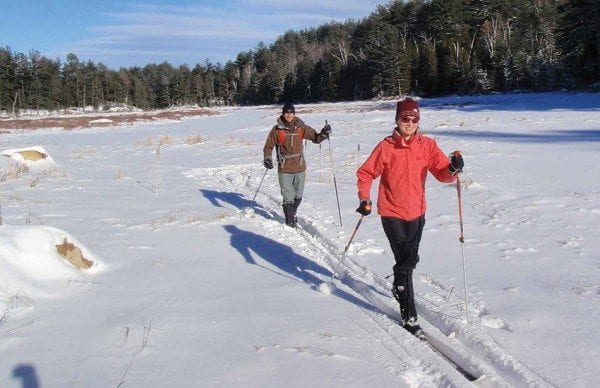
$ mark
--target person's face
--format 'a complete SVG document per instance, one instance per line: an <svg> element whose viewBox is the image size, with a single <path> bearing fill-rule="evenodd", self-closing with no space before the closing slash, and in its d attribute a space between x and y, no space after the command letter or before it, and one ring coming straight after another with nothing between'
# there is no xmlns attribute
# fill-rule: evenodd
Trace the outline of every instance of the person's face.
<svg viewBox="0 0 600 388"><path fill-rule="evenodd" d="M402 116L397 118L396 122L402 136L406 137L410 137L417 131L418 127L419 117L415 116Z"/></svg>
<svg viewBox="0 0 600 388"><path fill-rule="evenodd" d="M286 122L291 122L295 116L295 114L291 112L285 112L287 113L283 113L283 117Z"/></svg>

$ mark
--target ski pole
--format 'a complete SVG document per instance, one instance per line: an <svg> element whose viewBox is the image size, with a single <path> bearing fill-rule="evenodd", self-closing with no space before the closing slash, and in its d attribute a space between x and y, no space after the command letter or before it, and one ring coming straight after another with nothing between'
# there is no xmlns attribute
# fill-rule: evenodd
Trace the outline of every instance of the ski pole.
<svg viewBox="0 0 600 388"><path fill-rule="evenodd" d="M464 252L464 240L463 217L462 204L461 185L460 176L461 175L457 174L457 179L456 183L458 202L459 221L460 229L460 234L459 241L461 244L461 250L463 273L464 290L465 298L465 311L467 324L469 323L468 304L467 283L466 268Z"/></svg>
<svg viewBox="0 0 600 388"><path fill-rule="evenodd" d="M348 249L356 234L358 229L363 221L364 215L361 215L361 216L357 223L349 240L343 251L344 254L347 253Z"/></svg>
<svg viewBox="0 0 600 388"><path fill-rule="evenodd" d="M328 140L330 158L330 162L331 170L333 178L334 185L336 196L337 205L338 209L338 213L341 227L343 226L339 199L336 176L335 177L333 162L333 158L331 146L331 141L329 137ZM326 119L326 125L328 124Z"/></svg>
<svg viewBox="0 0 600 388"><path fill-rule="evenodd" d="M323 182L322 181L322 147L320 143L319 145L319 183Z"/></svg>
<svg viewBox="0 0 600 388"><path fill-rule="evenodd" d="M334 187L336 195L337 206L338 208L338 212L340 223L340 227L342 227L343 226L339 200L339 196L338 192L336 176L334 175L333 174Z"/></svg>
<svg viewBox="0 0 600 388"><path fill-rule="evenodd" d="M361 224L364 217L364 215L361 215L361 216L357 223L349 240L343 251L342 255L342 259L346 254L357 232L357 231ZM332 273L329 283L330 284L334 283L333 282L333 278L337 275L334 273Z"/></svg>
<svg viewBox="0 0 600 388"><path fill-rule="evenodd" d="M252 199L252 201L255 201L255 199L258 193L263 182L268 171L267 167L266 169L265 167L265 171L261 180Z"/></svg>
<svg viewBox="0 0 600 388"><path fill-rule="evenodd" d="M457 174L457 181L456 183L458 202L459 222L460 230L459 242L464 245L464 234L463 221L462 200L461 190L460 175Z"/></svg>

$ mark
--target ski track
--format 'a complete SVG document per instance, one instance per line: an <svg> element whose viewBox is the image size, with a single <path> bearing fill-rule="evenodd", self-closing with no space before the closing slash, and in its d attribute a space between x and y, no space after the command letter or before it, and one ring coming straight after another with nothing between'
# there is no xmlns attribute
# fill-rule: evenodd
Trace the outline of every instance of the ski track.
<svg viewBox="0 0 600 388"><path fill-rule="evenodd" d="M298 215L298 228L294 230L283 226L277 189L262 186L262 191L256 192L260 179L253 165L233 165L219 168L198 169L185 173L188 177L197 179L208 187L235 192L250 199L256 194L254 205L260 207L260 214L252 219L245 208L227 215L241 215L254 222L271 238L299 249L302 255L321 264L333 273L339 283L375 307L379 312L370 311L359 307L368 318L367 324L354 322L385 349L388 355L376 354L375 358L380 360L390 373L399 375L412 385L425 375L435 380L436 386L470 386L493 387L516 386L549 387L554 385L524 365L506 351L485 329L485 311L481 312L477 306L469 304L469 311L479 311L476 321L468 324L463 320L465 301L445 288L429 275L422 275L430 290L416 295L417 306L421 316L421 325L427 333L427 342L420 341L399 326L400 317L397 303L390 295L391 282L355 262L345 254L340 253L343 249L324 235L323 223L330 224L317 217L320 212L309 212L310 203L303 203L304 211ZM488 320L495 322L502 328L504 322L499 318ZM463 372L475 377L476 381L468 381ZM459 372L447 359L464 371ZM224 222L218 217L213 222ZM396 361L404 365L394 365Z"/></svg>

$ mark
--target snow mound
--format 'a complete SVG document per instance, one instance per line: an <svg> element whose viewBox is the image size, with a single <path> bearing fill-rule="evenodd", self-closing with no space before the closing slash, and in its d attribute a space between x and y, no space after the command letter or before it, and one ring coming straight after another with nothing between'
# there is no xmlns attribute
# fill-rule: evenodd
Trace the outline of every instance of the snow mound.
<svg viewBox="0 0 600 388"><path fill-rule="evenodd" d="M481 317L481 323L485 326L492 328L506 330L510 330L510 328L506 322L500 318L499 317L489 316L485 316Z"/></svg>
<svg viewBox="0 0 600 388"><path fill-rule="evenodd" d="M89 121L89 124L112 124L113 122L114 121L106 118L101 118L103 119L97 119Z"/></svg>
<svg viewBox="0 0 600 388"><path fill-rule="evenodd" d="M46 226L15 226L1 225L0 230L0 283L4 292L22 288L29 293L36 290L40 286L53 281L64 281L82 274L90 274L99 272L103 266L93 253L86 248L70 234L60 229Z"/></svg>
<svg viewBox="0 0 600 388"><path fill-rule="evenodd" d="M31 147L15 149L11 149L2 151L2 155L6 156L15 161L16 162L24 164L31 167L35 166L54 165L55 163L53 159L49 155L43 147L39 146L35 146Z"/></svg>
<svg viewBox="0 0 600 388"><path fill-rule="evenodd" d="M255 214L254 209L250 207L245 207L243 210L243 214L245 218L253 218Z"/></svg>
<svg viewBox="0 0 600 388"><path fill-rule="evenodd" d="M322 293L323 294L327 295L331 294L335 291L336 287L334 283L332 282L323 282L318 285L318 291Z"/></svg>

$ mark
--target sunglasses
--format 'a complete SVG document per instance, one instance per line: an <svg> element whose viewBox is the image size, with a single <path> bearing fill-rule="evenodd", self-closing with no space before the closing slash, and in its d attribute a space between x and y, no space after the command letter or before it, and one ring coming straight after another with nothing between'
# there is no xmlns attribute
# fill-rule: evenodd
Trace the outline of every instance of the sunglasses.
<svg viewBox="0 0 600 388"><path fill-rule="evenodd" d="M410 117L404 116L400 118L400 119L402 123L407 123L411 122L415 124L419 122L420 118L418 117Z"/></svg>

